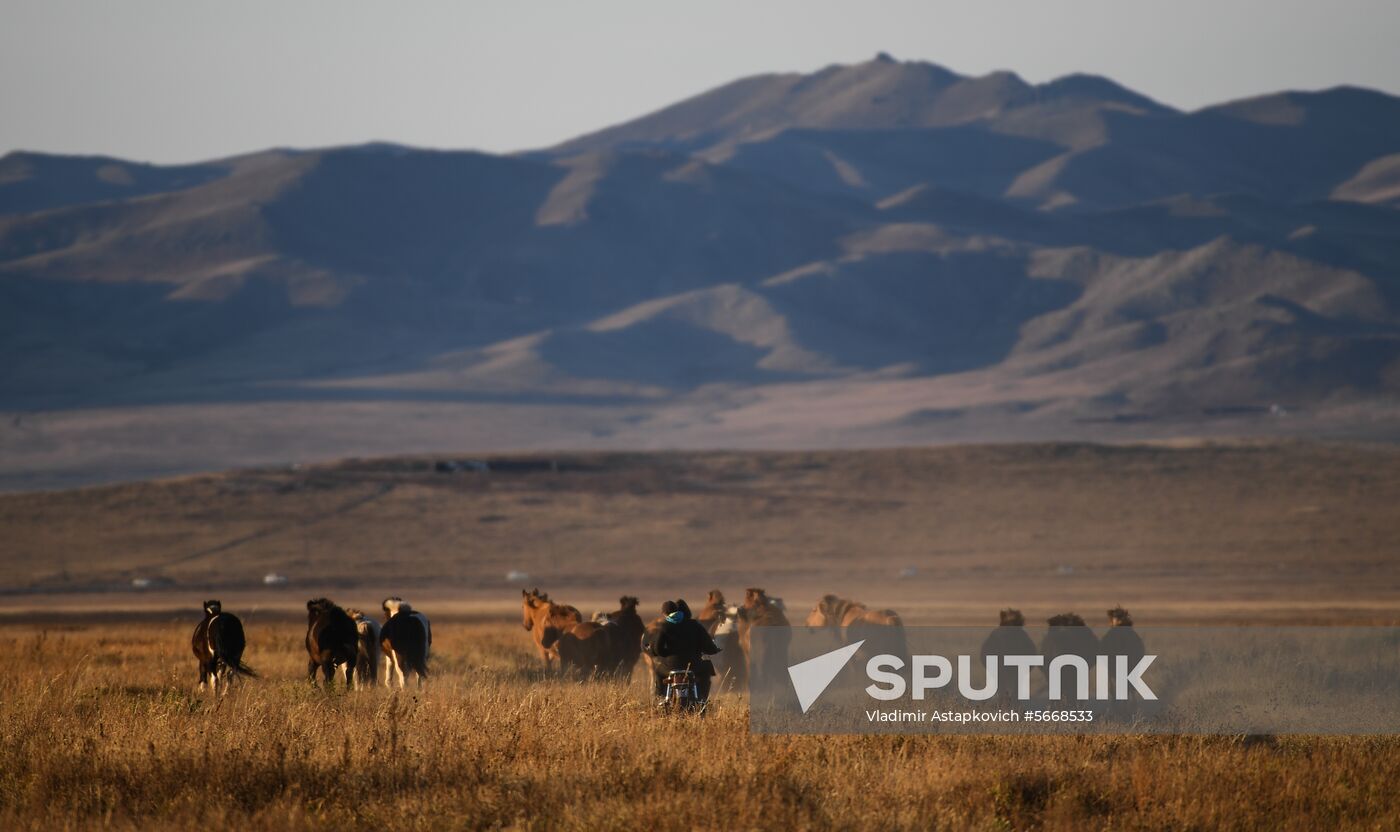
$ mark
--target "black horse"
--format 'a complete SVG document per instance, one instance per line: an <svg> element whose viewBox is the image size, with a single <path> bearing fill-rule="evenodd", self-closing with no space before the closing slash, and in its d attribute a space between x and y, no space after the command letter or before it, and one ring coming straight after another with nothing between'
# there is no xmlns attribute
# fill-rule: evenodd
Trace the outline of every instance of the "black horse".
<svg viewBox="0 0 1400 832"><path fill-rule="evenodd" d="M1026 704L1019 699L1019 674L1016 668L1005 665L1004 656L1037 655L1038 651L1032 639L1024 628L1024 617L1020 610L1010 608L999 611L1000 622L998 627L990 633L981 645L980 656L984 664L988 656L998 657L997 690L996 701L1003 705ZM1029 688L1029 672L1027 684Z"/></svg>
<svg viewBox="0 0 1400 832"><path fill-rule="evenodd" d="M306 646L309 657L308 675L314 686L317 668L322 670L326 687L331 687L336 666L344 666L346 670L346 688L352 689L355 666L358 656L358 631L355 623L345 611L327 598L319 598L307 602L308 616L308 629L306 637Z"/></svg>
<svg viewBox="0 0 1400 832"><path fill-rule="evenodd" d="M1059 702L1074 701L1081 684L1086 688L1089 684L1087 672L1076 673L1069 668L1061 668L1058 673L1051 674L1051 666L1055 659L1065 656L1078 657L1090 671L1094 668L1098 645L1098 639L1081 616L1073 613L1064 613L1047 619L1048 628L1042 639L1039 652L1044 656L1045 665L1043 669L1048 685L1059 692Z"/></svg>
<svg viewBox="0 0 1400 832"><path fill-rule="evenodd" d="M217 694L221 688L226 694L236 675L256 676L255 672L241 660L246 646L244 630L238 617L230 613L222 613L220 600L209 600L204 603L205 618L195 627L192 639L192 649L199 663L199 687L203 689L208 686Z"/></svg>
<svg viewBox="0 0 1400 832"><path fill-rule="evenodd" d="M388 661L389 671L385 682L392 688L396 680L399 689L405 688L405 672L417 673L417 683L420 688L428 675L427 665L428 633L421 617L415 614L410 605L400 602L393 614L389 616L381 629L381 646Z"/></svg>

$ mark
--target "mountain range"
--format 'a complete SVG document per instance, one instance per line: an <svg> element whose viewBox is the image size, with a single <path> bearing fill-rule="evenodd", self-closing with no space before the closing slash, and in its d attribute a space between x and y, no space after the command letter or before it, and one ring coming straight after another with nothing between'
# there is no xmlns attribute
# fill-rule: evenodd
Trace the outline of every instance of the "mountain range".
<svg viewBox="0 0 1400 832"><path fill-rule="evenodd" d="M741 79L637 119L545 149L509 155L415 149L391 144L264 152L179 167L15 151L0 162L0 408L17 415L0 446L39 469L43 417L140 409L178 419L178 407L269 405L344 408L367 404L467 407L451 416L490 425L490 407L530 407L545 427L503 431L506 445L842 445L1125 431L1139 436L1275 431L1286 412L1297 428L1394 438L1393 404L1400 389L1400 98L1361 88L1279 93L1183 113L1098 76L1074 75L1034 85L1007 71L976 77L883 55L862 64ZM403 416L392 409L342 436L346 450ZM158 446L141 464L161 466ZM83 464L70 446L64 465Z"/></svg>

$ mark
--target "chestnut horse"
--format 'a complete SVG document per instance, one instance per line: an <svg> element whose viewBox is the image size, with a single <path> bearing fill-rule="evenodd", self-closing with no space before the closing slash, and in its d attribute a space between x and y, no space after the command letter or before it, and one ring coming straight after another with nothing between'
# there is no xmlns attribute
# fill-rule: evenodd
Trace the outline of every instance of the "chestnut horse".
<svg viewBox="0 0 1400 832"><path fill-rule="evenodd" d="M551 668L553 660L559 658L557 643L562 633L582 620L581 613L573 606L558 604L550 600L547 594L541 593L537 588L527 591L522 589L522 622L524 629L530 632L547 670Z"/></svg>
<svg viewBox="0 0 1400 832"><path fill-rule="evenodd" d="M727 604L722 591L718 589L713 589L709 591L706 603L696 614L696 620L703 625L713 638L716 630L726 618Z"/></svg>
<svg viewBox="0 0 1400 832"><path fill-rule="evenodd" d="M697 614L697 619L710 634L722 651L711 659L722 689L741 688L747 686L747 668L739 642L738 627L738 607L728 605L721 590L715 588L709 592L706 604Z"/></svg>
<svg viewBox="0 0 1400 832"><path fill-rule="evenodd" d="M814 628L832 628L844 631L854 627L902 627L902 622L897 613L890 609L878 610L871 610L864 604L830 594L820 598L806 620L806 626Z"/></svg>
<svg viewBox="0 0 1400 832"><path fill-rule="evenodd" d="M592 621L570 625L560 633L557 644L562 669L571 669L584 677L605 676L625 680L630 678L641 652L641 641L645 626L636 611L639 601L630 595L619 598L619 609L608 614L601 614Z"/></svg>
<svg viewBox="0 0 1400 832"><path fill-rule="evenodd" d="M873 610L861 603L829 594L820 598L806 619L808 628L823 628L829 631L842 646L864 641L857 654L857 660L862 664L872 655L887 654L908 658L908 650L901 617L891 609Z"/></svg>
<svg viewBox="0 0 1400 832"><path fill-rule="evenodd" d="M615 652L612 636L616 626L609 623L590 621L571 624L561 631L551 627L551 632L559 632L556 641L551 634L546 636L546 646L556 649L560 664L560 673L571 672L581 678L595 678L616 671L613 659Z"/></svg>
<svg viewBox="0 0 1400 832"><path fill-rule="evenodd" d="M791 628L780 601L769 597L763 588L747 588L743 606L738 611L738 641L745 660L751 693L751 704L772 707L788 704L786 691L789 686L787 679L788 652L791 641ZM760 638L754 639L754 630L761 627L766 630Z"/></svg>

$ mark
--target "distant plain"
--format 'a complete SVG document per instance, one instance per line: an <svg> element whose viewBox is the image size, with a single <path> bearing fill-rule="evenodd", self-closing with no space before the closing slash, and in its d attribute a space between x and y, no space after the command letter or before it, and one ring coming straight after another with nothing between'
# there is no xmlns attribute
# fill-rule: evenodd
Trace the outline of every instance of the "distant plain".
<svg viewBox="0 0 1400 832"><path fill-rule="evenodd" d="M386 593L415 594L441 613L511 615L521 587L537 585L582 606L610 607L622 593L640 595L645 606L718 588L737 598L746 586L763 586L799 611L829 590L899 607L912 621L976 624L993 621L1000 606L1020 606L1033 621L1073 608L1095 621L1110 605L1125 604L1143 621L1400 619L1400 450L1388 445L1284 441L1184 442L1128 445L1039 443L829 452L686 452L384 457L308 466L261 468L67 491L1 494L0 609L184 609L212 593L235 606L293 613L306 598L326 594L348 603L373 606ZM497 470L438 472L436 463L483 461ZM286 585L265 586L268 573L286 576Z"/></svg>

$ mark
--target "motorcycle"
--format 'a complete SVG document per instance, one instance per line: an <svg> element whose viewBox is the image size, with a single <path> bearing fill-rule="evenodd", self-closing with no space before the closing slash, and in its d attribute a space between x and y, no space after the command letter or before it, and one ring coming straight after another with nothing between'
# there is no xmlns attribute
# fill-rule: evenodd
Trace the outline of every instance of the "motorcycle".
<svg viewBox="0 0 1400 832"><path fill-rule="evenodd" d="M704 713L708 703L701 699L695 673L689 669L671 670L667 677L664 695L658 704L662 713Z"/></svg>

